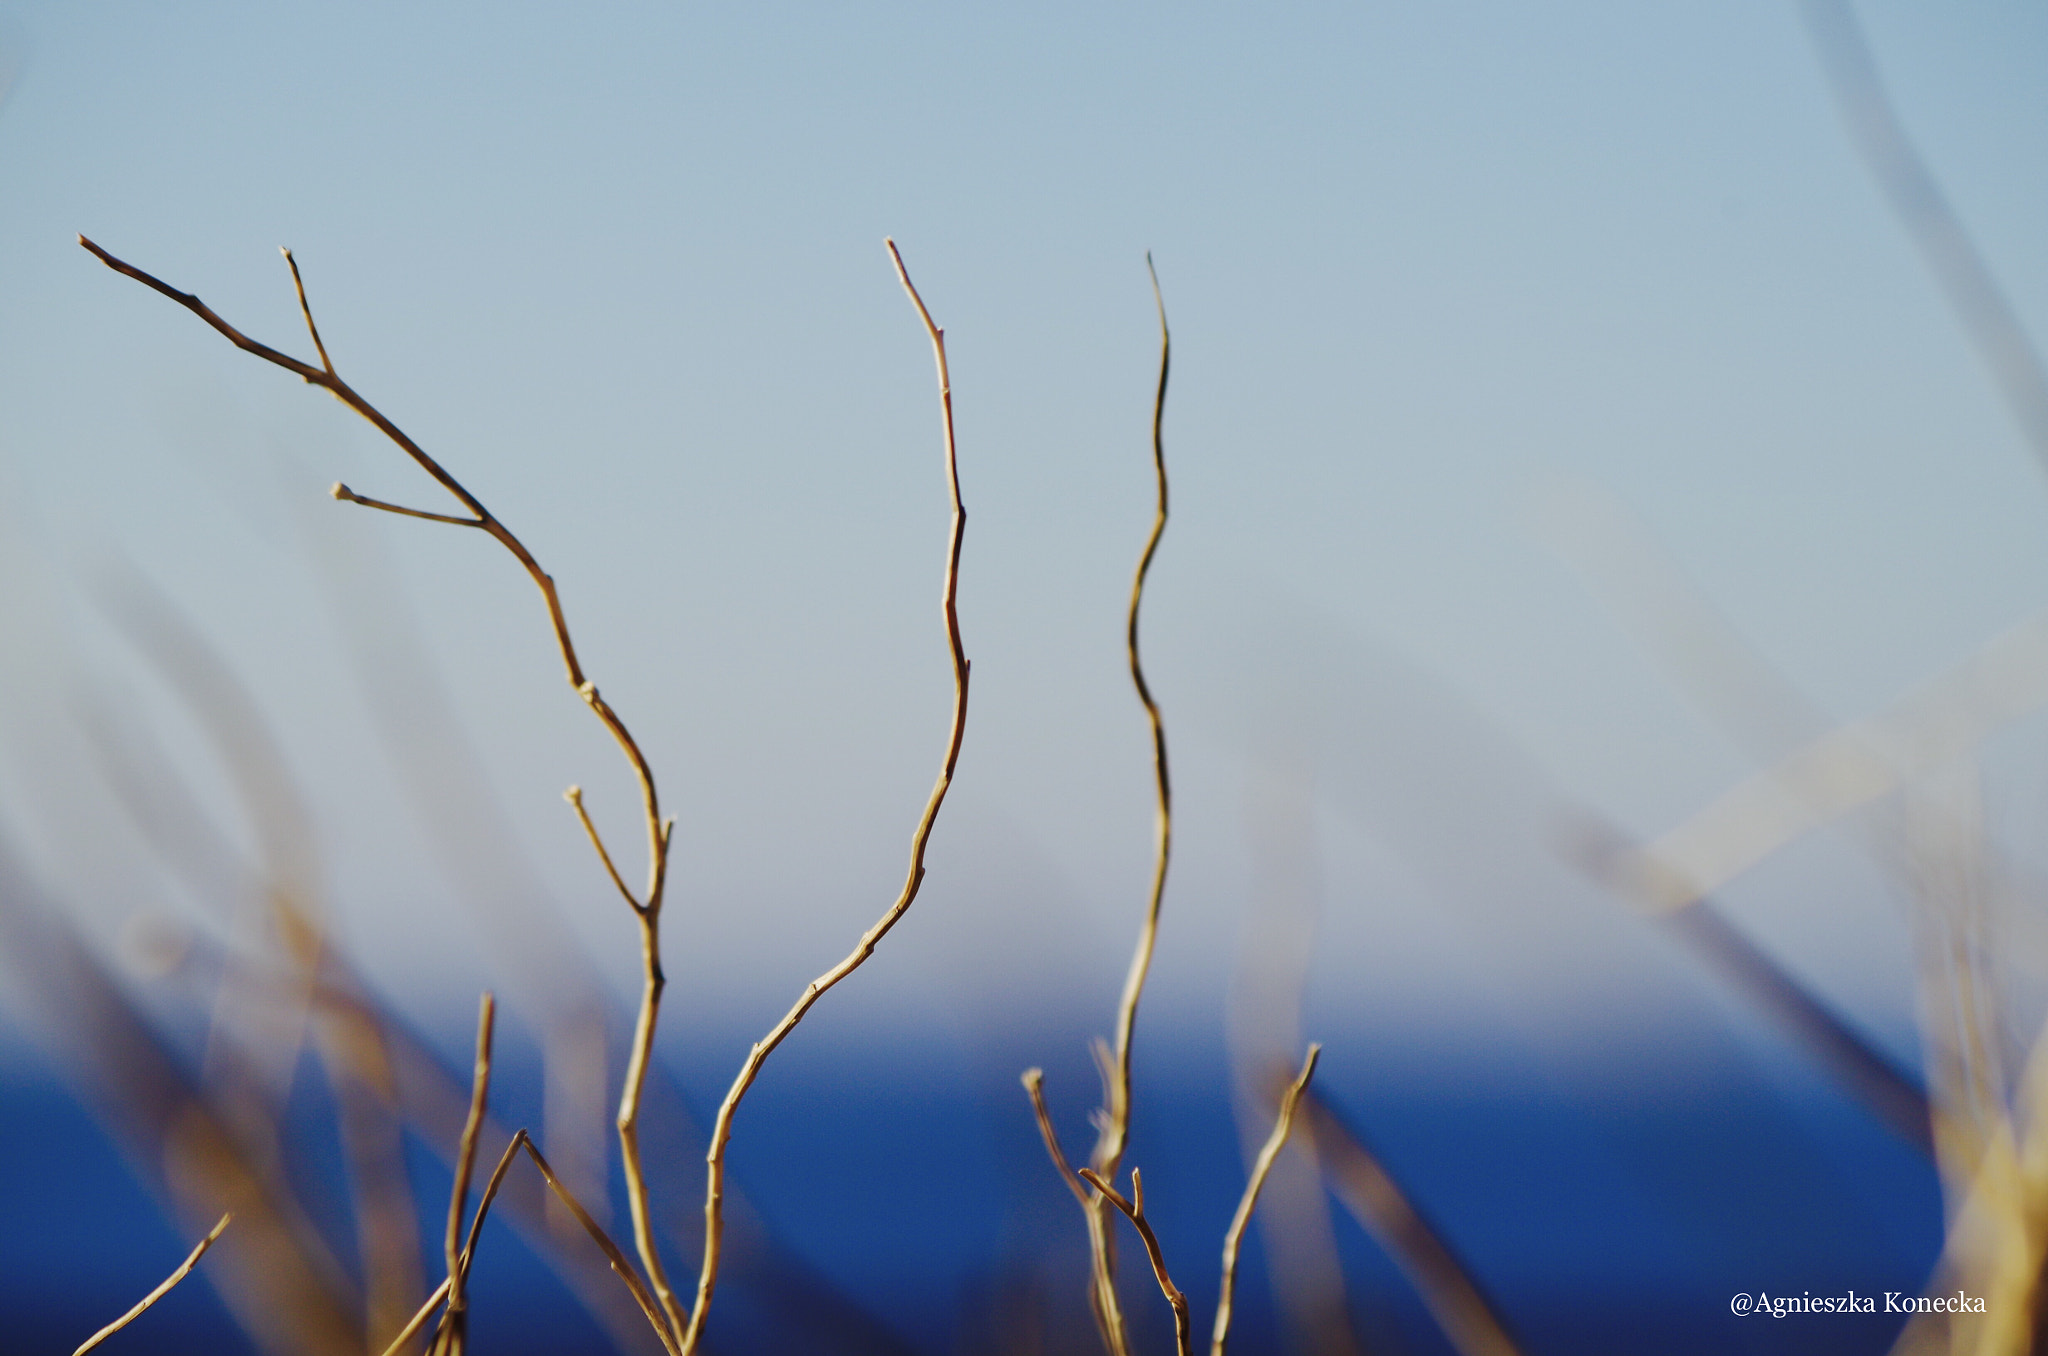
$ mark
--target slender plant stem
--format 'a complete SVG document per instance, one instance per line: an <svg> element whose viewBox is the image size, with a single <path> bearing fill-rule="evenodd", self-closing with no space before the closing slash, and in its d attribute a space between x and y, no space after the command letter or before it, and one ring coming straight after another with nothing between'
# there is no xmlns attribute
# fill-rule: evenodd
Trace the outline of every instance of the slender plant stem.
<svg viewBox="0 0 2048 1356"><path fill-rule="evenodd" d="M1104 1102L1090 1167L1105 1180L1116 1176L1128 1146L1132 1103L1132 1048L1137 1012L1155 949L1172 844L1172 801L1167 746L1162 716L1144 675L1140 647L1140 616L1146 581L1169 518L1169 485L1163 447L1163 419L1170 372L1171 337L1156 272L1148 251L1146 261L1160 324L1160 361L1151 428L1157 499L1154 521L1136 566L1127 616L1126 643L1131 678L1151 729L1156 792L1155 863L1144 918L1116 1011L1113 1048L1103 1064ZM1115 1285L1115 1249L1106 1200L1099 1197L1086 1203L1091 1254L1091 1305L1099 1312L1110 1356L1128 1356L1129 1346Z"/></svg>
<svg viewBox="0 0 2048 1356"><path fill-rule="evenodd" d="M420 1331L428 1320L447 1297L451 1287L451 1279L444 1277L406 1324L384 1350L383 1356L397 1356Z"/></svg>
<svg viewBox="0 0 2048 1356"><path fill-rule="evenodd" d="M722 1246L725 1158L736 1110L770 1054L787 1038L818 1000L864 963L915 901L925 875L925 856L930 835L951 784L964 736L970 672L957 617L958 579L966 514L960 493L950 379L944 337L911 280L892 239L885 243L899 280L925 328L934 352L941 409L945 472L952 508L941 608L951 656L954 681L953 711L942 767L914 831L906 877L896 899L843 959L812 981L789 1010L761 1041L754 1044L717 1112L706 1157L705 1242L697 1292L680 1344L682 1356L691 1356L697 1349L718 1279Z"/></svg>
<svg viewBox="0 0 2048 1356"><path fill-rule="evenodd" d="M521 1137L518 1142L535 1164L545 1181L604 1254L613 1269L621 1278L667 1351L673 1356L678 1351L674 1336L641 1278L623 1252L556 1175L530 1137Z"/></svg>
<svg viewBox="0 0 2048 1356"><path fill-rule="evenodd" d="M466 1347L466 1308L463 1222L467 1212L467 1198L473 1173L478 1138L487 1110L492 1068L495 1005L493 995L486 990L480 1000L471 1101L459 1144L445 1230L444 1250L449 1286L436 1349L451 1356L461 1356Z"/></svg>
<svg viewBox="0 0 2048 1356"><path fill-rule="evenodd" d="M645 899L629 899L641 924L642 996L617 1117L628 1200L639 1258L667 1317L670 1344L683 1325L680 1306L667 1277L653 1231L638 1143L638 1119L665 981L660 954L659 919L664 896L672 824L662 817L652 767L629 730L582 669L555 583L524 544L446 469L338 375L316 327L296 260L284 250L300 306L322 366L314 367L244 335L192 294L182 292L112 255L82 235L78 242L108 267L148 287L191 311L235 346L324 390L372 424L468 511L469 518L430 513L360 496L341 483L330 491L337 499L410 517L480 529L496 539L520 563L542 595L569 683L617 743L639 784L649 860ZM579 815L612 879L619 878L596 830L578 804Z"/></svg>
<svg viewBox="0 0 2048 1356"><path fill-rule="evenodd" d="M211 1231L199 1242L183 1262L162 1282L126 1313L94 1334L75 1351L73 1356L83 1356L99 1346L108 1338L124 1328L166 1295L188 1275L223 1232L231 1221L231 1214L224 1214Z"/></svg>
<svg viewBox="0 0 2048 1356"><path fill-rule="evenodd" d="M1290 1135L1297 1106L1316 1069L1322 1046L1311 1043L1300 1073L1283 1095L1275 1125L1254 1164L1238 1206L1225 1236L1222 1252L1221 1284L1213 1331L1211 1356L1224 1356L1232 1317L1237 1263L1241 1241L1265 1181Z"/></svg>
<svg viewBox="0 0 2048 1356"><path fill-rule="evenodd" d="M1173 1311L1178 1356L1191 1356L1191 1330L1188 1305L1185 1295L1173 1282L1168 1272L1158 1240L1145 1215L1142 1179L1138 1169L1132 1168L1133 1197L1125 1199L1103 1178L1092 1169L1079 1169L1079 1175L1097 1190L1100 1196L1129 1219L1140 1235L1159 1286Z"/></svg>

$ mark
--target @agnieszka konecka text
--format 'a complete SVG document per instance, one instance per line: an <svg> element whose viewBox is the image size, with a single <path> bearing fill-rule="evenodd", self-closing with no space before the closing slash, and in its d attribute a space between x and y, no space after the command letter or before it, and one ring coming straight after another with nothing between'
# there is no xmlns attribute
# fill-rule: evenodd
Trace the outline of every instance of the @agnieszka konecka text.
<svg viewBox="0 0 2048 1356"><path fill-rule="evenodd" d="M1807 1291L1795 1296L1758 1291L1754 1295L1738 1294L1731 1301L1731 1309L1738 1317L1751 1314L1781 1318L1802 1314L1907 1313L1986 1313L1985 1300L1960 1291L1944 1296L1909 1295L1902 1292L1885 1292L1880 1296L1860 1295L1852 1291L1836 1295L1814 1295Z"/></svg>

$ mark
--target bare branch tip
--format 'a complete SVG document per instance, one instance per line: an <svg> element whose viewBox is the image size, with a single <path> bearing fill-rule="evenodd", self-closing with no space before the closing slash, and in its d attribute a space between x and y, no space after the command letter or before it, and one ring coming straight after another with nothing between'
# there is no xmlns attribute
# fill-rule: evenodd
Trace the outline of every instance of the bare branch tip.
<svg viewBox="0 0 2048 1356"><path fill-rule="evenodd" d="M579 806L581 802L582 792L580 785L572 784L563 793L564 799L573 806Z"/></svg>
<svg viewBox="0 0 2048 1356"><path fill-rule="evenodd" d="M330 497L338 501L348 501L354 499L354 494L345 483L337 481L332 484L328 492Z"/></svg>
<svg viewBox="0 0 2048 1356"><path fill-rule="evenodd" d="M1021 1074L1020 1080L1025 1089L1036 1092L1043 1083L1043 1070L1038 1067L1033 1067L1026 1070Z"/></svg>

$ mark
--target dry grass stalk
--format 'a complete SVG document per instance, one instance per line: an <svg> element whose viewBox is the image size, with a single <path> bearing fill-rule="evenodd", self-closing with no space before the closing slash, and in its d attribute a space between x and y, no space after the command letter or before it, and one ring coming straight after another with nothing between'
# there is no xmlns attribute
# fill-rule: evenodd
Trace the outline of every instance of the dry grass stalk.
<svg viewBox="0 0 2048 1356"><path fill-rule="evenodd" d="M705 1242L697 1294L679 1344L684 1356L696 1350L716 1287L721 1258L726 1151L736 1110L768 1057L791 1033L820 998L858 968L909 909L921 887L928 841L952 780L964 736L970 672L961 637L957 613L958 579L966 514L960 493L950 379L943 330L938 327L910 278L893 239L885 244L898 277L926 331L934 352L940 400L945 471L952 509L941 609L953 664L954 698L949 735L940 772L913 833L907 876L895 900L843 959L810 983L795 1003L762 1040L754 1044L717 1112L706 1157Z"/></svg>
<svg viewBox="0 0 2048 1356"><path fill-rule="evenodd" d="M515 1139L533 1161L549 1187L605 1255L613 1270L620 1276L667 1351L673 1356L680 1350L653 1297L629 1260L604 1230L556 1175L538 1148L523 1134Z"/></svg>
<svg viewBox="0 0 2048 1356"><path fill-rule="evenodd" d="M1139 1233L1154 1271L1155 1277L1174 1314L1177 1356L1191 1356L1191 1330L1186 1296L1171 1280L1157 1238L1144 1213L1144 1196L1140 1171L1134 1167L1131 1172L1133 1195L1128 1200L1091 1168L1080 1169L1078 1175L1096 1189L1099 1199L1105 1200L1128 1218Z"/></svg>
<svg viewBox="0 0 2048 1356"><path fill-rule="evenodd" d="M434 1349L438 1356L461 1356L466 1347L466 1308L464 1251L462 1226L475 1159L478 1137L486 1114L491 1076L495 1010L494 996L485 991L480 1000L471 1101L460 1142L447 1217L444 1248L447 1271L447 1299ZM481 1209L475 1227L481 1226ZM494 1172L494 1181L502 1174Z"/></svg>
<svg viewBox="0 0 2048 1356"><path fill-rule="evenodd" d="M1517 1346L1467 1268L1408 1199L1394 1179L1337 1114L1315 1091L1303 1092L1303 1110L1310 1147L1322 1165L1335 1194L1410 1279L1446 1336L1463 1356L1517 1356Z"/></svg>
<svg viewBox="0 0 2048 1356"><path fill-rule="evenodd" d="M112 269L151 288L194 313L232 344L326 391L377 428L463 506L469 516L432 513L362 496L337 482L331 493L340 500L410 517L481 530L495 539L516 558L542 594L569 683L617 743L630 765L640 788L649 859L648 880L643 899L626 889L596 829L572 790L571 801L613 881L620 886L640 925L643 985L617 1119L628 1199L640 1261L666 1315L671 1338L683 1328L680 1307L667 1278L652 1228L638 1138L639 1110L665 983L660 954L659 921L664 895L672 822L662 818L652 768L626 726L583 672L554 582L523 543L485 508L479 500L398 427L338 376L313 319L295 259L284 250L307 329L321 361L317 368L243 335L192 294L183 293L112 255L81 235L80 244Z"/></svg>
<svg viewBox="0 0 2048 1356"><path fill-rule="evenodd" d="M447 1297L451 1287L450 1279L444 1277L430 1294L421 1306L399 1331L385 1349L383 1356L398 1356L418 1334L428 1320Z"/></svg>
<svg viewBox="0 0 2048 1356"><path fill-rule="evenodd" d="M1283 1095L1274 1126L1257 1158L1223 1243L1221 1281L1211 1347L1212 1356L1224 1356L1232 1316L1237 1263L1241 1241L1266 1179L1290 1135L1298 1105L1315 1071L1321 1052L1321 1044L1311 1043L1299 1074Z"/></svg>
<svg viewBox="0 0 2048 1356"><path fill-rule="evenodd" d="M73 1356L82 1356L99 1346L108 1338L124 1328L166 1295L189 1274L230 1223L232 1214L223 1214L211 1231L203 1237L183 1262L162 1282L125 1314L96 1333L75 1350Z"/></svg>

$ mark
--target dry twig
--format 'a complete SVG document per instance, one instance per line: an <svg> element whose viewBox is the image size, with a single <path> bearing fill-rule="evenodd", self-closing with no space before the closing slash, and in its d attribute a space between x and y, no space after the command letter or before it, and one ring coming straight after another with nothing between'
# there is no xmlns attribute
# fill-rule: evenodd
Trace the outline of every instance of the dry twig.
<svg viewBox="0 0 2048 1356"><path fill-rule="evenodd" d="M466 1346L466 1262L462 1226L474 1164L478 1137L487 1109L492 1063L495 1006L493 996L487 991L481 997L477 1031L475 1065L470 1106L460 1141L446 1223L444 1250L447 1269L447 1301L434 1350L449 1356L462 1356ZM482 1213L480 1209L476 1227L481 1225ZM493 1174L493 1186L502 1173Z"/></svg>
<svg viewBox="0 0 2048 1356"><path fill-rule="evenodd" d="M1214 1325L1211 1352L1213 1356L1224 1356L1232 1316L1237 1260L1242 1237L1269 1172L1288 1140L1297 1106L1313 1075L1321 1052L1321 1044L1311 1043L1299 1074L1283 1096L1273 1130L1257 1158L1236 1211L1226 1233L1222 1253L1221 1283Z"/></svg>
<svg viewBox="0 0 2048 1356"><path fill-rule="evenodd" d="M477 498L397 426L338 376L315 324L295 259L284 250L300 306L322 365L313 367L244 335L192 294L182 292L112 255L81 235L78 242L108 267L151 288L194 313L234 345L319 387L370 422L463 506L469 516L438 514L365 497L338 483L330 491L337 499L410 517L479 529L493 537L519 561L542 595L569 683L621 748L639 784L649 853L648 881L643 899L626 892L640 926L643 985L617 1121L637 1251L666 1316L671 1337L682 1328L682 1317L653 1234L638 1139L638 1115L665 982L660 956L659 925L672 823L662 818L651 765L625 725L581 668L555 584L528 549ZM593 826L577 804L578 812L613 880L619 877Z"/></svg>
<svg viewBox="0 0 2048 1356"><path fill-rule="evenodd" d="M223 1214L215 1226L196 1246L180 1266L125 1314L93 1335L74 1352L73 1356L83 1356L103 1343L106 1339L124 1328L176 1287L193 1269L230 1223L231 1214Z"/></svg>
<svg viewBox="0 0 2048 1356"><path fill-rule="evenodd" d="M1138 1231L1154 1271L1155 1277L1174 1314L1178 1356L1191 1356L1191 1339L1189 1313L1185 1294L1171 1281L1157 1238L1144 1213L1144 1197L1140 1172L1134 1167L1132 1171L1133 1196L1127 1200L1091 1168L1080 1169L1078 1175L1095 1188L1099 1196L1126 1216Z"/></svg>
<svg viewBox="0 0 2048 1356"><path fill-rule="evenodd" d="M865 962L915 901L925 874L924 860L930 835L951 783L964 736L970 669L961 638L957 614L958 578L966 513L960 493L948 363L942 329L936 325L909 276L892 239L886 245L899 280L922 321L933 348L940 396L945 471L952 505L947 561L942 592L942 612L952 659L955 695L943 765L913 834L908 871L897 898L848 955L809 984L792 1007L761 1041L754 1044L717 1112L706 1157L705 1242L698 1289L679 1347L685 1356L695 1352L717 1283L722 1247L725 1153L737 1107L770 1054L787 1038L818 1000Z"/></svg>
<svg viewBox="0 0 2048 1356"><path fill-rule="evenodd" d="M1171 785L1162 716L1143 673L1139 641L1139 619L1146 580L1168 520L1168 482L1163 450L1163 416L1170 372L1171 338L1157 277L1149 252L1146 257L1161 328L1161 358L1151 426L1157 497L1155 518L1135 570L1126 626L1127 658L1134 686L1147 715L1152 737L1157 807L1155 821L1155 863L1144 919L1116 1012L1113 1049L1097 1041L1093 1049L1103 1085L1104 1104L1095 1117L1099 1135L1089 1158L1093 1175L1105 1179L1116 1175L1128 1146L1132 1079L1132 1041L1137 1011L1155 947L1172 839ZM1081 1199L1088 1230L1091 1256L1090 1307L1110 1356L1129 1356L1129 1345L1115 1285L1115 1250L1106 1198L1078 1193L1074 1176L1059 1148L1041 1098L1039 1070L1024 1075L1043 1134L1056 1166Z"/></svg>

